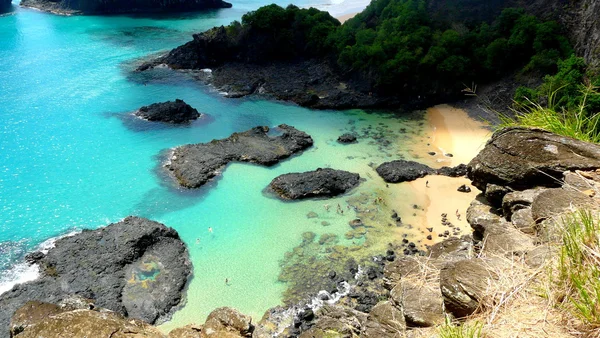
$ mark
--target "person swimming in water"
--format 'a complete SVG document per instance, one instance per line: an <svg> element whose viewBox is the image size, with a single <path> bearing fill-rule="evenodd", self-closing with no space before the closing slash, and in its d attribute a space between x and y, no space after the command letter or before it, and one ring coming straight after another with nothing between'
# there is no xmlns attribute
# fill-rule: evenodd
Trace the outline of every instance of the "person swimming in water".
<svg viewBox="0 0 600 338"><path fill-rule="evenodd" d="M208 228L209 233L213 234L211 233L213 233L213 228L211 227Z"/></svg>

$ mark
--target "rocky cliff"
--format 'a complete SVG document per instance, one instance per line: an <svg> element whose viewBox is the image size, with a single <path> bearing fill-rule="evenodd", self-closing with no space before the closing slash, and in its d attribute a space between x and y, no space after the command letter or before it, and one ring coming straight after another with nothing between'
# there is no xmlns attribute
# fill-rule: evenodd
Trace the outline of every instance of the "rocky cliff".
<svg viewBox="0 0 600 338"><path fill-rule="evenodd" d="M34 8L58 14L72 15L73 14L109 14L167 12L180 12L219 8L230 8L231 4L221 0L122 0L21 0L21 6Z"/></svg>

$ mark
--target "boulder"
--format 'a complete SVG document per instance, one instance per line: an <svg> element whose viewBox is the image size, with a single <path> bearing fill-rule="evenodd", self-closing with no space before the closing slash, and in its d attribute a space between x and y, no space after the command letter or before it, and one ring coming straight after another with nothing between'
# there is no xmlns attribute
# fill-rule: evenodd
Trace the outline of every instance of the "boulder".
<svg viewBox="0 0 600 338"><path fill-rule="evenodd" d="M182 327L174 329L169 332L168 338L202 338L202 335L201 335L203 328L201 325L191 324Z"/></svg>
<svg viewBox="0 0 600 338"><path fill-rule="evenodd" d="M268 136L269 127L256 127L244 132L236 133L225 139L216 140L206 143L187 145L175 148L169 161L165 166L173 175L181 186L188 188L197 188L203 185L218 174L228 163L233 161L254 163L266 166L276 165L281 160L312 146L313 140L309 135L290 126L283 124L276 129L283 134L276 136Z"/></svg>
<svg viewBox="0 0 600 338"><path fill-rule="evenodd" d="M531 208L526 208L517 210L513 213L511 219L511 223L519 230L527 234L531 234L531 235L535 234L535 222L532 213Z"/></svg>
<svg viewBox="0 0 600 338"><path fill-rule="evenodd" d="M11 337L26 338L36 338L40 337L51 338L68 338L91 337L104 338L123 337L160 338L166 337L159 330L140 320L127 318L117 313L102 308L88 309L69 309L49 303L33 301L27 303L16 312L11 322Z"/></svg>
<svg viewBox="0 0 600 338"><path fill-rule="evenodd" d="M368 338L401 338L405 336L406 325L403 313L390 301L381 301L372 308L361 330L361 337Z"/></svg>
<svg viewBox="0 0 600 338"><path fill-rule="evenodd" d="M429 327L444 323L445 318L443 308L442 294L439 287L433 287L430 285L418 285L407 280L404 280L391 291L391 297L394 302L403 308L405 319L408 326L417 327Z"/></svg>
<svg viewBox="0 0 600 338"><path fill-rule="evenodd" d="M495 213L492 207L475 200L471 204L467 211L467 221L474 230L473 237L484 242L484 251L502 254L523 254L534 247L533 240L531 237L518 230L510 223L500 216Z"/></svg>
<svg viewBox="0 0 600 338"><path fill-rule="evenodd" d="M254 330L254 326L251 321L251 317L242 314L234 309L226 307L222 307L211 312L207 318L202 330L202 338L232 338L251 337Z"/></svg>
<svg viewBox="0 0 600 338"><path fill-rule="evenodd" d="M353 143L357 142L357 138L356 134L352 133L345 133L340 136L339 136L337 140L339 143L346 144Z"/></svg>
<svg viewBox="0 0 600 338"><path fill-rule="evenodd" d="M471 192L471 188L468 186L464 184L460 186L459 187L457 190L458 192L469 193Z"/></svg>
<svg viewBox="0 0 600 338"><path fill-rule="evenodd" d="M482 259L467 259L449 263L440 270L440 286L444 301L445 309L453 314L456 318L462 318L472 314L478 309L486 291L491 283L498 279L497 275L492 271Z"/></svg>
<svg viewBox="0 0 600 338"><path fill-rule="evenodd" d="M504 196L512 190L506 187L493 184L487 184L485 191L485 197L488 202L493 206L497 208L501 207Z"/></svg>
<svg viewBox="0 0 600 338"><path fill-rule="evenodd" d="M435 172L439 175L453 177L461 177L466 175L468 170L468 169L467 165L463 164L459 164L458 166L454 167L449 167L445 166L439 169Z"/></svg>
<svg viewBox="0 0 600 338"><path fill-rule="evenodd" d="M385 162L376 168L376 172L388 183L398 183L408 181L412 181L425 176L435 173L435 170L428 166L414 161L399 160L395 160L390 162Z"/></svg>
<svg viewBox="0 0 600 338"><path fill-rule="evenodd" d="M326 305L317 311L316 316L316 321L314 326L300 335L299 338L328 337L355 337L359 335L363 325L367 320L367 314L341 306L333 305Z"/></svg>
<svg viewBox="0 0 600 338"><path fill-rule="evenodd" d="M554 188L552 189L548 189L538 194L533 200L531 207L532 217L537 222L544 220L565 212L574 211L579 208L598 208L597 204L597 200L585 194L571 189Z"/></svg>
<svg viewBox="0 0 600 338"><path fill-rule="evenodd" d="M442 176L457 177L463 176L466 174L467 168L463 163L455 167L443 167L439 169L434 169L426 165L414 161L400 160L393 160L395 161L385 162L376 168L376 172L388 183L398 183L415 180L431 174L444 175Z"/></svg>
<svg viewBox="0 0 600 338"><path fill-rule="evenodd" d="M324 169L320 168L316 170L302 173L293 173L281 175L272 180L269 186L270 190L276 193L280 198L293 200L314 197L332 197L342 194L355 187L359 184L360 178L359 174L351 173L346 171L327 168Z"/></svg>
<svg viewBox="0 0 600 338"><path fill-rule="evenodd" d="M600 168L600 146L551 133L540 129L532 129L517 127L511 127L495 132L484 148L469 164L468 177L472 180L472 184L484 192L488 183L510 187L514 189L523 190L539 186L558 186L564 172L570 170L592 170Z"/></svg>
<svg viewBox="0 0 600 338"><path fill-rule="evenodd" d="M39 260L41 276L33 281L17 285L12 290L0 295L0 327L3 331L0 336L8 336L9 316L28 301L56 303L76 295L92 300L97 306L111 310L124 315L151 323L169 314L171 310L179 304L192 267L185 244L181 241L176 231L161 224L147 219L135 217L127 217L122 221L97 230L86 230L74 236L60 238L44 257Z"/></svg>
<svg viewBox="0 0 600 338"><path fill-rule="evenodd" d="M176 99L175 101L170 101L159 103L155 103L148 106L144 106L135 112L135 115L147 120L178 124L185 123L197 119L201 114L195 109L180 99Z"/></svg>
<svg viewBox="0 0 600 338"><path fill-rule="evenodd" d="M508 193L505 195L502 201L502 209L504 215L507 220L512 220L512 214L518 210L530 207L533 202L534 198L542 192L545 188L534 188L521 191L516 191Z"/></svg>
<svg viewBox="0 0 600 338"><path fill-rule="evenodd" d="M133 0L115 1L89 0L22 0L20 6L35 8L44 11L60 14L70 15L75 14L91 14L95 15L108 14L141 13L170 12L185 12L216 8L229 8L232 4L219 0L182 0L166 1L153 0L137 1Z"/></svg>

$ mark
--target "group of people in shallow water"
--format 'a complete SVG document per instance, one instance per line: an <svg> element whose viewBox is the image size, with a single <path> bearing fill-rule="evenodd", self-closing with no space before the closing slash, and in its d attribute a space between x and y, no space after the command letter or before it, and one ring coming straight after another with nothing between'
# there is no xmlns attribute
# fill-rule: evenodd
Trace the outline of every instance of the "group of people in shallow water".
<svg viewBox="0 0 600 338"><path fill-rule="evenodd" d="M337 204L336 213L341 214L343 215L344 211L342 207L341 207L339 203ZM330 206L329 204L324 204L326 205L323 205L326 211L329 212ZM347 209L350 210L350 205L347 205ZM356 212L357 211L355 207L354 206Z"/></svg>

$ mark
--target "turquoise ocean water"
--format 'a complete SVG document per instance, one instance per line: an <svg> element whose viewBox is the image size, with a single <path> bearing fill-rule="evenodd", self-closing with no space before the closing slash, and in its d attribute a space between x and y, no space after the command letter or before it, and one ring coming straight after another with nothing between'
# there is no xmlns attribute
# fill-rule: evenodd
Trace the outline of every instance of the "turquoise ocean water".
<svg viewBox="0 0 600 338"><path fill-rule="evenodd" d="M403 152L402 140L409 142L408 136L397 136L397 145L385 154L378 152L380 146L368 138L359 144L344 146L335 143L337 136L353 127L393 130L406 128L418 135L419 121L392 118L386 114L369 114L357 110L341 112L314 111L287 104L250 99L225 99L213 90L176 74L144 85L128 78L131 60L169 49L189 40L192 33L239 19L243 13L271 2L258 0L235 1L233 9L162 17L63 17L15 7L15 11L0 18L0 292L32 272L21 264L24 254L51 238L84 228L97 228L131 215L148 217L175 228L188 245L194 266L194 277L189 286L186 305L165 325L166 329L191 322L201 322L210 311L219 306L232 306L259 319L266 309L279 304L285 285L277 281L280 261L286 253L301 242L301 234L306 231L338 234L342 245L353 214L323 213L322 200L285 203L264 195L263 190L274 177L283 173L329 167L359 172L366 180L354 195L381 184L370 165ZM272 168L243 164L231 164L220 177L201 189L192 191L177 189L161 172L160 158L169 148L188 143L205 142L259 125L275 126L285 122L311 134L316 142L313 148ZM159 125L131 118L130 113L144 104L181 98L202 112L210 115L210 119L179 127ZM320 212L320 219L306 219L309 211ZM326 203L345 203L348 195ZM224 284L225 277L230 280L230 287ZM331 223L326 228L320 224L324 221Z"/></svg>

